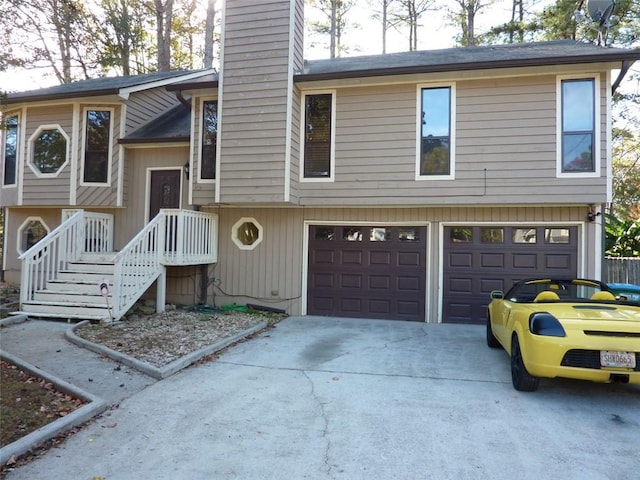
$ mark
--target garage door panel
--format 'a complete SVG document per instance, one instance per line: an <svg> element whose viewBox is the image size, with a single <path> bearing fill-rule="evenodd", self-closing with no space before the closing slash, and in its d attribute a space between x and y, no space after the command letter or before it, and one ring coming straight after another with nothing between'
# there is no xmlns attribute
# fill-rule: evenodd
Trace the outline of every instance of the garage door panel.
<svg viewBox="0 0 640 480"><path fill-rule="evenodd" d="M387 290L391 288L391 280L390 276L386 275L383 276L379 275L373 275L368 277L369 279L369 289L376 289Z"/></svg>
<svg viewBox="0 0 640 480"><path fill-rule="evenodd" d="M391 252L385 251L374 251L370 252L369 261L370 265L378 265L391 266Z"/></svg>
<svg viewBox="0 0 640 480"><path fill-rule="evenodd" d="M311 283L314 288L334 288L334 275L330 273L314 273L311 278Z"/></svg>
<svg viewBox="0 0 640 480"><path fill-rule="evenodd" d="M360 298L356 297L341 297L340 300L340 308L343 312L348 313L359 313L362 309L362 302Z"/></svg>
<svg viewBox="0 0 640 480"><path fill-rule="evenodd" d="M480 279L480 293L489 293L494 290L500 290L505 291L504 279L500 278L492 278L488 279Z"/></svg>
<svg viewBox="0 0 640 480"><path fill-rule="evenodd" d="M501 253L492 253L488 254L480 254L480 267L485 268L498 268L503 269L505 266L505 255Z"/></svg>
<svg viewBox="0 0 640 480"><path fill-rule="evenodd" d="M421 267L421 256L419 252L400 252L398 255L398 266L408 266Z"/></svg>
<svg viewBox="0 0 640 480"><path fill-rule="evenodd" d="M471 291L473 282L471 278L448 278L448 290L454 293L466 293Z"/></svg>
<svg viewBox="0 0 640 480"><path fill-rule="evenodd" d="M515 282L525 278L551 275L568 277L577 275L578 253L578 227L520 227L504 226L496 227L460 226L445 228L444 235L443 290L442 309L444 322L467 323L484 323L486 319L486 308L490 300L489 295L492 290L508 290Z"/></svg>
<svg viewBox="0 0 640 480"><path fill-rule="evenodd" d="M550 254L545 256L545 267L548 269L568 269L571 264L571 257L568 255L556 255Z"/></svg>
<svg viewBox="0 0 640 480"><path fill-rule="evenodd" d="M341 255L341 265L362 265L363 260L363 256L362 251L344 250Z"/></svg>
<svg viewBox="0 0 640 480"><path fill-rule="evenodd" d="M461 253L457 252L453 252L447 257L449 266L454 267L464 267L471 268L473 265L473 255L469 252L465 252Z"/></svg>
<svg viewBox="0 0 640 480"><path fill-rule="evenodd" d="M324 264L325 265L331 265L335 263L335 252L328 250L318 250L313 253L312 263L318 265Z"/></svg>
<svg viewBox="0 0 640 480"><path fill-rule="evenodd" d="M307 305L307 313L311 314L424 321L426 305L426 227L400 226L322 226L310 226L309 239ZM317 298L332 298L331 308L325 304L319 305Z"/></svg>
<svg viewBox="0 0 640 480"><path fill-rule="evenodd" d="M391 313L391 300L370 300L368 303L368 312L371 316L382 315L387 315Z"/></svg>
<svg viewBox="0 0 640 480"><path fill-rule="evenodd" d="M326 314L332 312L334 309L334 302L332 297L319 295L312 299L312 304L310 304L310 308L311 308L319 315Z"/></svg>
<svg viewBox="0 0 640 480"><path fill-rule="evenodd" d="M362 288L362 275L344 274L340 274L340 284L341 288L354 288L358 289Z"/></svg>
<svg viewBox="0 0 640 480"><path fill-rule="evenodd" d="M533 270L537 268L538 259L538 255L536 254L514 253L512 257L513 267L519 269L529 269Z"/></svg>
<svg viewBox="0 0 640 480"><path fill-rule="evenodd" d="M420 277L412 276L414 277L405 276L397 278L397 287L398 291L403 292L418 292L422 290L423 286Z"/></svg>

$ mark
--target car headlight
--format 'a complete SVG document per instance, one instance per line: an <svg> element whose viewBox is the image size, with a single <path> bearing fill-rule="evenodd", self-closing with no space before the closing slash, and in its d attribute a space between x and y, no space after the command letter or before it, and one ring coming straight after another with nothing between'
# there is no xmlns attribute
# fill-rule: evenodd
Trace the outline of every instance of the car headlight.
<svg viewBox="0 0 640 480"><path fill-rule="evenodd" d="M532 333L538 335L546 336L565 337L566 334L558 319L549 313L543 312L532 314L529 319L529 328Z"/></svg>

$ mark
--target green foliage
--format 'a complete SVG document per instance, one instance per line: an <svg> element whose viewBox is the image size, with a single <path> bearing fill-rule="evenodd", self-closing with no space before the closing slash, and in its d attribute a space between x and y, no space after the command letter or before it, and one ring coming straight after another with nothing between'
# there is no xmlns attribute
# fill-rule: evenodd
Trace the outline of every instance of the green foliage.
<svg viewBox="0 0 640 480"><path fill-rule="evenodd" d="M610 214L605 214L606 221L605 228L605 255L613 257L640 257L640 220L621 220Z"/></svg>

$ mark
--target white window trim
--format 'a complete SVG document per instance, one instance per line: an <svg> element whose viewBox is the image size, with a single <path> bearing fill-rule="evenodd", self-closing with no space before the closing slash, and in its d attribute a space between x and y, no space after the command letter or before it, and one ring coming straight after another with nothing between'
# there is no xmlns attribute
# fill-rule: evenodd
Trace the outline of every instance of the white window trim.
<svg viewBox="0 0 640 480"><path fill-rule="evenodd" d="M8 117L17 117L16 146L15 174L14 183L8 185L4 183L6 164L4 157L5 153L6 131L4 128L0 132L0 155L2 155L2 170L0 173L2 175L1 179L0 188L5 189L17 188L18 184L20 157L20 145L21 123L21 116L19 112L7 112L2 117L2 122Z"/></svg>
<svg viewBox="0 0 640 480"><path fill-rule="evenodd" d="M589 178L600 177L601 161L601 135L602 125L600 100L601 102L600 81L600 76L597 74L586 73L579 75L556 76L556 178ZM562 84L563 80L594 80L594 151L592 152L594 165L594 172L562 172L562 142L563 136L562 113Z"/></svg>
<svg viewBox="0 0 640 480"><path fill-rule="evenodd" d="M63 128L58 124L48 124L46 125L40 125L29 138L28 143L28 160L27 162L29 167L36 176L42 178L57 178L69 163L71 143L69 137ZM59 130L66 140L66 147L65 160L55 173L42 173L33 163L33 143L43 130L52 130L54 129Z"/></svg>
<svg viewBox="0 0 640 480"><path fill-rule="evenodd" d="M424 84L418 84L416 87L416 149L415 175L415 180L419 181L428 180L455 180L456 162L456 108L457 102L456 85L455 81L450 83ZM426 88L441 88L446 87L450 88L450 173L447 175L420 175L421 153L422 129L422 90Z"/></svg>
<svg viewBox="0 0 640 480"><path fill-rule="evenodd" d="M251 217L241 217L233 226L231 232L231 236L232 240L237 247L242 250L253 250L263 241L264 237L264 230L262 226L255 218ZM258 230L258 238L254 243L250 245L246 245L238 238L237 234L237 230L243 223L253 223Z"/></svg>
<svg viewBox="0 0 640 480"><path fill-rule="evenodd" d="M111 187L112 169L114 123L115 109L111 107L99 107L84 107L82 115L81 156L80 181L80 186L103 187ZM85 182L84 179L85 160L86 138L87 116L87 111L106 111L110 112L109 138L108 149L108 159L107 182Z"/></svg>
<svg viewBox="0 0 640 480"><path fill-rule="evenodd" d="M198 138L194 139L194 145L196 150L197 166L197 174L196 178L198 183L203 184L216 184L219 173L218 171L217 150L217 144L219 140L219 116L220 104L217 97L214 96L201 97L198 102L199 110L195 114L199 116L196 119L196 123L199 127L199 133ZM204 110L204 102L214 101L218 102L217 108L218 124L218 129L216 143L216 157L214 161L215 174L216 178L212 179L203 179L201 176L202 150L202 139L204 128L204 120L203 116ZM190 165L190 173L193 171L193 165Z"/></svg>
<svg viewBox="0 0 640 480"><path fill-rule="evenodd" d="M330 90L315 90L302 92L300 108L300 157L299 180L302 183L326 183L335 181L335 168L336 114L336 89ZM327 177L305 177L304 173L305 157L304 159L306 128L306 96L315 95L321 95L323 94L331 94L332 98L331 107L331 124L330 165L330 175Z"/></svg>
<svg viewBox="0 0 640 480"><path fill-rule="evenodd" d="M16 240L16 250L19 256L25 253L22 249L22 241L21 241L24 228L33 221L37 221L41 223L47 232L47 236L50 232L51 234L51 229L43 219L42 217L38 216L29 216L24 220L22 224L18 227L16 235L17 235Z"/></svg>

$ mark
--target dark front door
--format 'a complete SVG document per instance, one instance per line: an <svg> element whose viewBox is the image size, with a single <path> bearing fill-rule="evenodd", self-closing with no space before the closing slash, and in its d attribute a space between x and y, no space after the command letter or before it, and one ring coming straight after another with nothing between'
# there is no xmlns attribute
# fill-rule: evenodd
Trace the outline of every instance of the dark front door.
<svg viewBox="0 0 640 480"><path fill-rule="evenodd" d="M151 172L151 184L149 220L153 219L159 212L160 209L176 209L180 207L181 183L181 174L180 170L156 170Z"/></svg>
<svg viewBox="0 0 640 480"><path fill-rule="evenodd" d="M181 186L181 170L157 170L151 172L151 184L149 220L153 219L157 215L161 209L176 209L180 208ZM165 232L165 251L170 252L176 251L178 233L177 216L171 216L166 219Z"/></svg>
<svg viewBox="0 0 640 480"><path fill-rule="evenodd" d="M445 227L444 234L443 297L442 321L448 323L468 323L485 324L491 290L501 290L505 292L517 281L525 278L546 277L572 277L577 275L578 253L578 228L573 226L461 226Z"/></svg>
<svg viewBox="0 0 640 480"><path fill-rule="evenodd" d="M319 225L310 227L309 234L307 313L311 315L340 316L349 317L425 321L426 271L426 252L427 230L425 226L349 226Z"/></svg>

